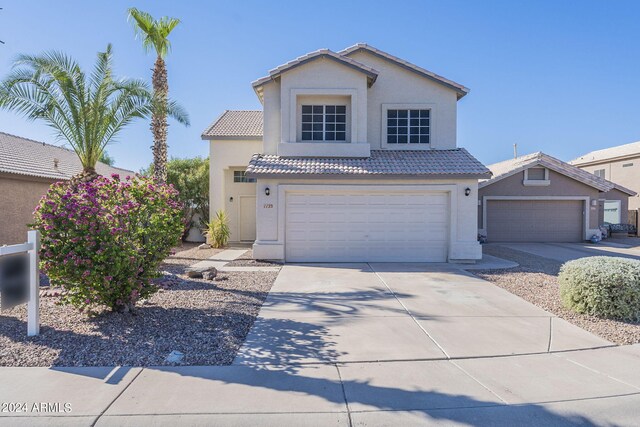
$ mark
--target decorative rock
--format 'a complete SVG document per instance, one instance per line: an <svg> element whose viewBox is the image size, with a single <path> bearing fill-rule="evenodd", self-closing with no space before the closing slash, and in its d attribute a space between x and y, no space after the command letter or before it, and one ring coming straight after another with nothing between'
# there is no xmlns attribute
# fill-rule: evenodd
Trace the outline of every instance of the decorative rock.
<svg viewBox="0 0 640 427"><path fill-rule="evenodd" d="M211 245L207 244L208 243L204 243L198 246L199 251L200 250L207 249L211 249Z"/></svg>
<svg viewBox="0 0 640 427"><path fill-rule="evenodd" d="M203 278L204 273L209 273L213 274L212 279L217 273L217 269L212 266L205 266L203 267L190 267L185 270L186 275L191 278ZM211 280L210 278L206 280Z"/></svg>
<svg viewBox="0 0 640 427"><path fill-rule="evenodd" d="M213 268L209 271L203 272L202 274L202 278L206 280L212 280L216 277L217 273L217 269Z"/></svg>
<svg viewBox="0 0 640 427"><path fill-rule="evenodd" d="M173 350L167 357L165 360L167 363L176 364L180 364L184 358L184 354L176 350Z"/></svg>

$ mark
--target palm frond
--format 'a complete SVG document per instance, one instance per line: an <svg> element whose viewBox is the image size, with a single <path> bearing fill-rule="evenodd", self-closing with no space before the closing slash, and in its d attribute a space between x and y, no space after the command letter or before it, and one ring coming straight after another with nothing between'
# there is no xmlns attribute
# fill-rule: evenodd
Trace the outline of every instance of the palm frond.
<svg viewBox="0 0 640 427"><path fill-rule="evenodd" d="M97 61L89 77L73 59L59 52L49 52L38 55L21 55L17 57L9 74L0 84L0 107L23 115L30 120L42 120L55 131L57 137L66 140L76 152L84 168L93 168L108 144L115 140L124 127L137 118L147 117L151 114L152 95L148 84L140 80L126 79L113 79L112 50L110 44L105 51L98 53Z"/></svg>
<svg viewBox="0 0 640 427"><path fill-rule="evenodd" d="M172 31L180 22L178 18L164 17L157 20L148 13L131 7L128 11L128 16L133 25L136 36L142 40L143 47L147 53L153 49L159 57L164 58L169 53L171 46L168 36Z"/></svg>

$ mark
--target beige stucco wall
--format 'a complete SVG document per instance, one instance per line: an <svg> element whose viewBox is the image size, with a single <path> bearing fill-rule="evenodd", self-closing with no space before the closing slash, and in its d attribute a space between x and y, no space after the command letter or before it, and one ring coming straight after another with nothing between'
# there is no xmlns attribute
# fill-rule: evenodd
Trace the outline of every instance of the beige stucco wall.
<svg viewBox="0 0 640 427"><path fill-rule="evenodd" d="M0 245L22 243L26 241L28 228L27 224L33 222L33 212L40 199L48 190L50 185L55 181L30 177L26 177L10 174L0 174Z"/></svg>
<svg viewBox="0 0 640 427"><path fill-rule="evenodd" d="M233 170L245 170L253 154L262 152L262 141L258 139L246 140L210 140L210 218L214 218L215 212L222 209L229 215L231 236L230 241L234 242L240 240L238 227L239 219L239 207L240 197L255 195L255 183L233 183ZM234 201L229 201L232 196Z"/></svg>
<svg viewBox="0 0 640 427"><path fill-rule="evenodd" d="M358 51L349 56L353 59L375 69L379 72L377 80L369 90L367 111L368 117L367 136L372 149L380 149L387 148L383 141L383 113L383 104L414 104L418 107L423 105L432 109L431 116L431 148L438 149L445 149L456 148L457 95L453 90L410 71L404 69L384 59L378 57L366 51Z"/></svg>
<svg viewBox="0 0 640 427"><path fill-rule="evenodd" d="M546 186L523 186L524 172L520 172L509 177L505 178L485 187L479 189L478 194L478 221L480 233L484 233L483 224L483 197L490 196L540 197L538 198L549 197L567 198L576 197L588 197L588 210L589 218L588 227L585 231L585 238L594 234L599 224L599 210L597 204L593 205L592 201L598 201L601 193L596 189L580 182L553 171L549 169L549 175L550 185Z"/></svg>
<svg viewBox="0 0 640 427"><path fill-rule="evenodd" d="M477 200L477 180L462 179L458 180L390 179L306 179L302 178L292 179L277 179L259 179L257 185L257 238L253 248L255 258L283 260L285 255L285 206L286 188L293 186L375 186L377 190L383 186L412 185L421 186L421 190L447 191L451 194L452 203L451 222L450 226L449 261L481 259L481 248L477 241L477 218L475 207ZM471 188L471 193L470 197L464 194L466 188ZM268 186L271 195L265 196L265 190Z"/></svg>
<svg viewBox="0 0 640 427"><path fill-rule="evenodd" d="M350 55L353 59L377 70L379 74L374 84L368 89L366 76L362 73L330 59L323 58L312 61L285 72L278 81L269 82L263 86L264 126L264 153L281 155L367 157L369 149L450 149L456 147L457 105L457 95L455 91L367 52L361 51ZM298 99L304 97L306 103L314 96L342 96L348 99L348 113L349 143L299 143L299 103ZM421 146L413 144L407 147L400 145L387 146L384 136L386 132L386 111L390 108L427 108L431 110L430 126L431 144Z"/></svg>
<svg viewBox="0 0 640 427"><path fill-rule="evenodd" d="M619 160L608 161L584 166L576 165L580 168L592 173L596 170L605 169L605 178L609 180L632 190L640 194L640 155L636 157ZM629 198L628 204L628 208L632 210L640 209L640 196L637 195ZM632 164L632 166L622 167L626 164Z"/></svg>

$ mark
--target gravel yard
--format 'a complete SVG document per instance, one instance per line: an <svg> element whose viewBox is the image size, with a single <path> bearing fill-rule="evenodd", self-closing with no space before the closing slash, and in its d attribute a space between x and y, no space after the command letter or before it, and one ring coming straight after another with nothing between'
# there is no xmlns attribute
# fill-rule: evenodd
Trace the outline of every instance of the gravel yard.
<svg viewBox="0 0 640 427"><path fill-rule="evenodd" d="M183 365L217 365L230 364L243 341L277 275L273 272L244 272L220 273L214 281L188 278L183 274L185 267L222 251L215 249L198 250L196 245L184 245L160 267L166 274L158 282L163 288L148 300L140 304L135 315L106 312L90 317L69 306L58 306L56 296L42 296L41 301L41 336L30 338L26 336L26 304L0 313L0 366L134 366L167 365L165 358L174 350L184 353ZM54 295L54 289L45 294Z"/></svg>
<svg viewBox="0 0 640 427"><path fill-rule="evenodd" d="M560 299L557 278L557 274L562 263L534 255L494 245L483 246L484 253L519 263L520 267L504 270L490 270L474 271L473 273L546 310L598 336L618 344L631 344L640 343L640 323L633 323L604 319L575 313L563 307Z"/></svg>
<svg viewBox="0 0 640 427"><path fill-rule="evenodd" d="M245 266L250 267L278 267L282 264L273 262L261 260L255 260L254 261L251 248L247 252L235 260L226 265L232 267L241 267Z"/></svg>

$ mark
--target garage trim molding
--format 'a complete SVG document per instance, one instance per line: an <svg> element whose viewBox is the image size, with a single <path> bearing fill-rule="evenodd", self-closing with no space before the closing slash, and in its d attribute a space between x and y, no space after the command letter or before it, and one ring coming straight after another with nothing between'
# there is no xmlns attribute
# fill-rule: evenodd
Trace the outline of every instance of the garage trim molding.
<svg viewBox="0 0 640 427"><path fill-rule="evenodd" d="M486 234L487 226L487 202L491 200L581 200L584 202L583 207L583 227L584 239L587 240L594 234L598 233L599 229L589 229L590 219L590 196L483 196L482 201L482 229L480 230L481 234Z"/></svg>
<svg viewBox="0 0 640 427"><path fill-rule="evenodd" d="M277 204L279 205L278 214L278 243L286 246L286 193L301 192L352 191L378 191L383 192L391 190L399 192L435 192L448 193L449 205L448 243L447 252L450 254L451 249L457 239L457 198L455 194L457 186L453 184L396 185L392 184L368 185L369 184L355 185L290 184L278 185L278 193ZM450 259L449 254L446 259Z"/></svg>

